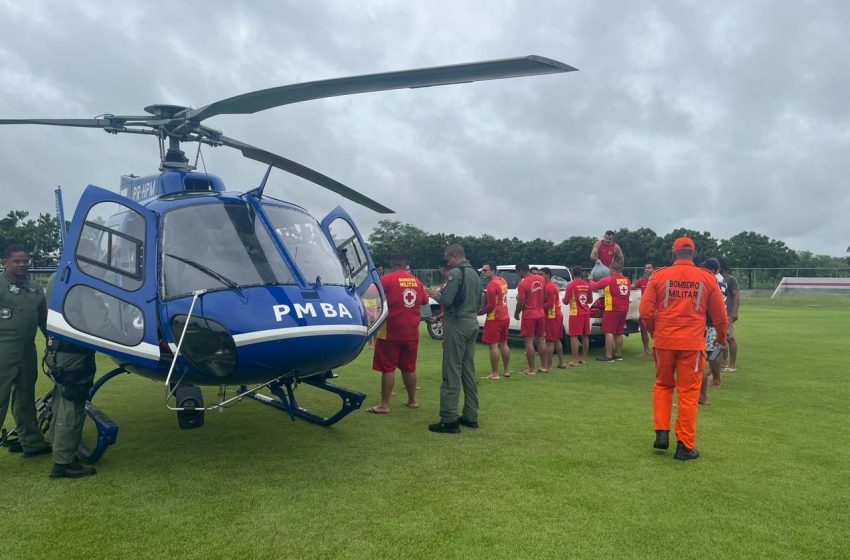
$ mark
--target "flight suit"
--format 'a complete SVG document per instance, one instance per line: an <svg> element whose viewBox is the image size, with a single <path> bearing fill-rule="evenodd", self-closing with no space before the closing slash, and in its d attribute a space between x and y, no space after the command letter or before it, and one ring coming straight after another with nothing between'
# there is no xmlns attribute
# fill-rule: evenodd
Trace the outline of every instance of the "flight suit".
<svg viewBox="0 0 850 560"><path fill-rule="evenodd" d="M36 452L48 447L37 424L35 404L35 386L38 373L35 340L37 328L46 328L47 308L45 296L40 286L30 279L20 285L4 272L0 276L0 422L5 418L10 402L18 436L24 453Z"/></svg>
<svg viewBox="0 0 850 560"><path fill-rule="evenodd" d="M440 392L440 418L443 423L452 423L457 421L459 396L461 385L464 392L464 404L462 416L472 422L476 422L478 417L477 377L475 373L474 358L475 344L479 329L477 315L481 305L482 288L480 279L476 270L472 268L468 260L464 260L449 272L445 286L434 299L445 307L444 326L444 348L442 366L442 380ZM462 289L462 301L458 304L458 296Z"/></svg>
<svg viewBox="0 0 850 560"><path fill-rule="evenodd" d="M82 439L82 433L86 415L85 404L92 386L96 368L94 351L57 339L51 339L46 350L45 364L54 380L55 386L52 404L52 425L53 462L58 465L70 465L76 461L76 454ZM75 317L80 330L91 332L104 332L104 328L94 326L109 324L107 309L100 300L89 301L84 304L78 300L68 299L67 306L77 306L78 310L64 309ZM55 273L50 279L48 285L48 297L54 281Z"/></svg>

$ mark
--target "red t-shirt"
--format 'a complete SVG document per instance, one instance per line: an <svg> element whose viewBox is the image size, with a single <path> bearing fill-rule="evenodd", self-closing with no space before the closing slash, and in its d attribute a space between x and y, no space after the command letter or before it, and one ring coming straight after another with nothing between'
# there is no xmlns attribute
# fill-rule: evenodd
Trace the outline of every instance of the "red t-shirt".
<svg viewBox="0 0 850 560"><path fill-rule="evenodd" d="M600 240L598 247L597 258L606 266L610 266L614 259L618 246L615 242L607 243L603 240Z"/></svg>
<svg viewBox="0 0 850 560"><path fill-rule="evenodd" d="M650 277L642 276L633 284L634 289L635 288L639 288L641 291L642 295L648 283Z"/></svg>
<svg viewBox="0 0 850 560"><path fill-rule="evenodd" d="M558 318L563 318L560 303L560 295L558 287L551 279L545 286L545 301L544 305L547 319Z"/></svg>
<svg viewBox="0 0 850 560"><path fill-rule="evenodd" d="M589 283L584 278L576 278L567 284L564 297L562 302L570 305L570 310L569 312L571 316L582 315L586 315L590 313L590 307L592 300L592 295Z"/></svg>
<svg viewBox="0 0 850 560"><path fill-rule="evenodd" d="M597 282L591 282L589 287L593 290L603 289L604 297L604 311L610 311L627 312L629 308L631 289L631 283L629 279L620 273L615 273L602 279Z"/></svg>
<svg viewBox="0 0 850 560"><path fill-rule="evenodd" d="M486 315L486 320L509 320L507 301L507 295L508 287L506 282L502 277L494 276L488 283L485 292L485 304L482 310Z"/></svg>
<svg viewBox="0 0 850 560"><path fill-rule="evenodd" d="M377 332L376 337L382 339L390 341L405 341L418 340L419 335L420 307L427 302L428 297L423 286L417 278L406 271L400 270L383 275L380 280L386 296L386 304L388 308L388 316L386 321Z"/></svg>
<svg viewBox="0 0 850 560"><path fill-rule="evenodd" d="M527 274L519 283L517 287L517 300L524 302L522 313L523 318L530 319L542 318L545 317L543 309L544 293L544 287L545 281L543 277L537 274Z"/></svg>

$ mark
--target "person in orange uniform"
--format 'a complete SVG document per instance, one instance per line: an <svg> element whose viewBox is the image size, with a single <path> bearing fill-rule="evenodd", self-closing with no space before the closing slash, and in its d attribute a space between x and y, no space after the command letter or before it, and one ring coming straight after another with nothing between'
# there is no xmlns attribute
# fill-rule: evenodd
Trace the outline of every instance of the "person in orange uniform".
<svg viewBox="0 0 850 560"><path fill-rule="evenodd" d="M552 279L552 271L547 267L542 267L541 272L543 277L546 282L544 290L545 334L546 353L543 368L546 372L551 369L554 355L558 356L558 368L562 369L566 367L563 354L563 345L561 341L563 337L563 313L561 309L561 305L559 288Z"/></svg>
<svg viewBox="0 0 850 560"><path fill-rule="evenodd" d="M717 343L726 346L727 320L723 296L717 281L709 271L698 267L693 262L695 246L691 238L681 237L674 241L672 248L674 263L670 266L656 270L651 276L640 304L640 318L653 338L653 349L656 368L656 379L653 390L653 403L655 438L654 449L667 449L669 445L669 431L674 387L678 394L678 411L675 427L677 446L674 458L682 461L699 458L699 453L695 447L695 432L698 401L706 350L705 330L706 316L710 317L717 332Z"/></svg>
<svg viewBox="0 0 850 560"><path fill-rule="evenodd" d="M602 318L602 328L605 338L605 355L597 358L597 360L607 362L623 360L622 353L623 335L626 317L628 312L631 292L631 281L621 273L622 269L622 263L615 260L610 264L610 275L596 282L590 282L590 290L603 290L604 300L604 310Z"/></svg>
<svg viewBox="0 0 850 560"><path fill-rule="evenodd" d="M571 269L573 280L567 284L562 302L569 305L568 333L570 337L572 360L568 365L577 366L588 361L590 325L590 307L592 296L589 283L583 277L584 272L581 266L576 266ZM581 340L581 359L579 355L579 340Z"/></svg>
<svg viewBox="0 0 850 560"><path fill-rule="evenodd" d="M520 334L524 339L528 368L522 372L528 375L535 375L537 371L535 364L535 348L543 357L545 350L545 316L543 308L545 282L542 276L529 272L529 265L525 262L521 262L516 265L516 271L521 279L517 287L517 297L514 318L519 321L521 315Z"/></svg>
<svg viewBox="0 0 850 560"><path fill-rule="evenodd" d="M396 368L400 369L408 397L406 405L411 408L419 407L415 397L416 385L416 367L418 348L420 313L421 306L429 300L424 287L418 279L406 270L407 260L396 256L390 262L391 272L382 276L380 280L385 293L388 310L387 321L378 329L373 358L373 369L382 374L381 391L381 404L367 408L368 412L376 414L386 414L390 412L389 403L393 388Z"/></svg>
<svg viewBox="0 0 850 560"><path fill-rule="evenodd" d="M507 282L497 274L497 269L494 262L487 262L482 265L481 274L486 281L484 304L477 314L486 316L482 334L482 341L488 344L491 367L491 373L484 378L494 380L500 379L499 368L500 356L503 364L503 377L509 377L510 350L508 344L509 317L507 303Z"/></svg>
<svg viewBox="0 0 850 560"><path fill-rule="evenodd" d="M639 288L642 296L650 277L654 269L654 265L651 263L646 263L644 266L644 274L633 283L633 288ZM641 339L643 347L643 356L649 356L649 337L645 327L641 323L640 327Z"/></svg>

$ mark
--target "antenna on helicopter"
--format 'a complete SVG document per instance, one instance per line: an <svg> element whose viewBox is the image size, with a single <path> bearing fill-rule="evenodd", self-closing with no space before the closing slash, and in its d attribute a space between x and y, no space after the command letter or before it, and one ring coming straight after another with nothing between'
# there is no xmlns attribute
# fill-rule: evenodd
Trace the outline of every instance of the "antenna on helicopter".
<svg viewBox="0 0 850 560"><path fill-rule="evenodd" d="M254 196L259 199L261 198L265 187L269 178L271 172L274 166L270 164L259 186L251 190L246 193L247 195Z"/></svg>

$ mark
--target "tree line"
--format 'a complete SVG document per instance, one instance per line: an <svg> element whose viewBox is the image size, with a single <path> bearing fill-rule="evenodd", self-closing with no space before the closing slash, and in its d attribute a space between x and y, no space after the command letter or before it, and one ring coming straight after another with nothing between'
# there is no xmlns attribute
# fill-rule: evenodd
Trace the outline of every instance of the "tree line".
<svg viewBox="0 0 850 560"><path fill-rule="evenodd" d="M9 211L5 218L0 219L0 252L11 243L20 243L27 247L33 259L33 265L37 267L52 266L56 264L60 243L58 223L59 219L48 213L39 214L37 219L29 218L29 213L21 210Z"/></svg>
<svg viewBox="0 0 850 560"><path fill-rule="evenodd" d="M429 233L412 225L392 220L381 220L368 239L369 249L376 264L384 265L395 255L406 257L413 269L436 269L447 244L458 243L464 247L467 257L475 266L491 259L498 264L514 264L521 260L531 263L589 267L594 265L589 256L597 237L573 236L556 243L541 239L526 241L515 238L497 238L488 234L477 236L461 236L443 233ZM674 239L682 235L693 239L702 258L725 256L733 268L837 268L850 266L850 259L811 254L807 251L793 251L782 242L752 231L744 231L727 239L716 239L708 232L679 228L661 236L649 228L630 229L622 228L615 231L615 240L621 247L625 256L625 267L640 267L647 263L657 266L665 266L671 263L670 248Z"/></svg>
<svg viewBox="0 0 850 560"><path fill-rule="evenodd" d="M522 260L532 263L593 266L589 256L596 237L572 236L557 243L539 238L529 241L512 238L497 238L491 235L465 236L443 233L429 233L413 225L391 220L381 220L368 238L369 249L376 264L385 266L391 257L398 255L406 257L413 269L436 269L447 244L458 243L462 244L470 261L478 266L486 260L493 260L499 264L513 264ZM670 263L670 246L675 238L685 235L691 237L704 257L725 256L733 268L837 268L850 266L850 257L840 258L792 250L781 241L750 231L742 232L725 240L713 238L710 233L680 228L661 236L649 228L630 229L622 228L615 232L615 239L624 252L627 267L639 267L648 262L660 267ZM0 220L0 249L14 242L22 243L30 249L36 267L56 265L59 248L58 218L44 212L33 220L26 211L14 210Z"/></svg>

